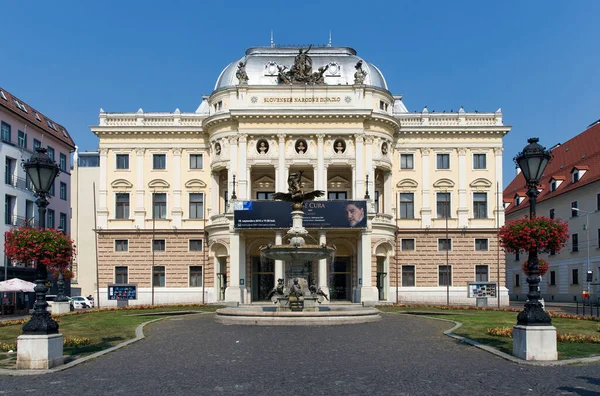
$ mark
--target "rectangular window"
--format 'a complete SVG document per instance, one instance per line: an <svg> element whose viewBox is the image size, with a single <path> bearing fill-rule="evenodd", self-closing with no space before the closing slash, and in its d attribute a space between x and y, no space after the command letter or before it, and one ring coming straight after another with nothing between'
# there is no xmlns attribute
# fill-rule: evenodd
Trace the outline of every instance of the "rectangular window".
<svg viewBox="0 0 600 396"><path fill-rule="evenodd" d="M550 284L551 286L555 286L556 284L556 272L554 271L550 271Z"/></svg>
<svg viewBox="0 0 600 396"><path fill-rule="evenodd" d="M127 284L128 282L128 267L124 266L116 266L115 269L115 283L118 284Z"/></svg>
<svg viewBox="0 0 600 396"><path fill-rule="evenodd" d="M476 265L475 268L475 281L478 282L488 282L489 277L488 275L489 267L486 265Z"/></svg>
<svg viewBox="0 0 600 396"><path fill-rule="evenodd" d="M129 193L117 193L115 203L115 219L129 219L129 209L130 205L129 202L130 198Z"/></svg>
<svg viewBox="0 0 600 396"><path fill-rule="evenodd" d="M272 200L272 195L273 197L274 192L257 192L256 195L256 199L259 200Z"/></svg>
<svg viewBox="0 0 600 396"><path fill-rule="evenodd" d="M47 153L51 160L54 161L55 161L55 149L49 146L47 148Z"/></svg>
<svg viewBox="0 0 600 396"><path fill-rule="evenodd" d="M379 213L380 212L379 207L379 198L380 196L379 191L375 191L374 205L375 213Z"/></svg>
<svg viewBox="0 0 600 396"><path fill-rule="evenodd" d="M473 157L473 169L486 169L486 154L474 154Z"/></svg>
<svg viewBox="0 0 600 396"><path fill-rule="evenodd" d="M59 167L62 172L66 172L67 170L67 158L65 154L61 153L59 153Z"/></svg>
<svg viewBox="0 0 600 396"><path fill-rule="evenodd" d="M550 184L550 192L556 191L557 185L557 184L556 180L552 180Z"/></svg>
<svg viewBox="0 0 600 396"><path fill-rule="evenodd" d="M450 239L449 239L442 238L438 239L438 250L441 251L452 250L451 243L452 240Z"/></svg>
<svg viewBox="0 0 600 396"><path fill-rule="evenodd" d="M439 286L451 286L452 284L452 270L451 266L441 265L439 267Z"/></svg>
<svg viewBox="0 0 600 396"><path fill-rule="evenodd" d="M549 212L549 217L550 219L554 219L555 217L555 209L550 209Z"/></svg>
<svg viewBox="0 0 600 396"><path fill-rule="evenodd" d="M401 241L401 245L402 251L414 251L415 249L415 239L402 239Z"/></svg>
<svg viewBox="0 0 600 396"><path fill-rule="evenodd" d="M203 155L201 154L190 154L190 169L202 169L203 167Z"/></svg>
<svg viewBox="0 0 600 396"><path fill-rule="evenodd" d="M189 251L192 251L199 252L203 251L203 240L201 239L196 239L192 240L189 240Z"/></svg>
<svg viewBox="0 0 600 396"><path fill-rule="evenodd" d="M407 219L414 219L414 193L400 193L400 218Z"/></svg>
<svg viewBox="0 0 600 396"><path fill-rule="evenodd" d="M575 170L572 175L572 182L575 183L579 181L580 175L579 170Z"/></svg>
<svg viewBox="0 0 600 396"><path fill-rule="evenodd" d="M578 252L578 235L579 234L576 233L572 234L572 252Z"/></svg>
<svg viewBox="0 0 600 396"><path fill-rule="evenodd" d="M574 285L578 285L579 283L579 271L577 268L573 268L572 271L572 284Z"/></svg>
<svg viewBox="0 0 600 396"><path fill-rule="evenodd" d="M473 203L474 219L483 219L487 218L487 193L473 193Z"/></svg>
<svg viewBox="0 0 600 396"><path fill-rule="evenodd" d="M154 266L153 269L153 286L156 287L165 287L165 266Z"/></svg>
<svg viewBox="0 0 600 396"><path fill-rule="evenodd" d="M519 252L515 252L514 260L516 261L520 261L520 254Z"/></svg>
<svg viewBox="0 0 600 396"><path fill-rule="evenodd" d="M162 239L154 239L153 242L152 247L153 245L153 251L165 251L166 249L166 240Z"/></svg>
<svg viewBox="0 0 600 396"><path fill-rule="evenodd" d="M401 169L414 169L414 155L412 154L401 154Z"/></svg>
<svg viewBox="0 0 600 396"><path fill-rule="evenodd" d="M515 287L520 287L520 274L515 274Z"/></svg>
<svg viewBox="0 0 600 396"><path fill-rule="evenodd" d="M68 232L67 227L67 214L63 213L60 213L59 216L59 229L63 231L65 234Z"/></svg>
<svg viewBox="0 0 600 396"><path fill-rule="evenodd" d="M153 154L153 169L157 170L161 170L166 169L166 154Z"/></svg>
<svg viewBox="0 0 600 396"><path fill-rule="evenodd" d="M415 285L415 266L411 265L402 265L402 286L405 287L414 287Z"/></svg>
<svg viewBox="0 0 600 396"><path fill-rule="evenodd" d="M0 126L1 136L1 140L4 142L11 143L11 125L1 121Z"/></svg>
<svg viewBox="0 0 600 396"><path fill-rule="evenodd" d="M597 196L597 210L599 210L600 212L600 193L598 193Z"/></svg>
<svg viewBox="0 0 600 396"><path fill-rule="evenodd" d="M18 146L22 148L27 148L27 134L24 132L19 130L18 133Z"/></svg>
<svg viewBox="0 0 600 396"><path fill-rule="evenodd" d="M116 154L116 169L129 169L129 154Z"/></svg>
<svg viewBox="0 0 600 396"><path fill-rule="evenodd" d="M166 198L166 193L153 193L153 219L166 219L166 211L167 213L166 206L167 205Z"/></svg>
<svg viewBox="0 0 600 396"><path fill-rule="evenodd" d="M115 240L115 251L118 252L127 252L128 250L128 240L124 239L122 240Z"/></svg>
<svg viewBox="0 0 600 396"><path fill-rule="evenodd" d="M41 147L41 141L37 140L38 139L33 139L33 149L36 150L36 149Z"/></svg>
<svg viewBox="0 0 600 396"><path fill-rule="evenodd" d="M436 197L437 201L437 218L443 218L450 217L450 193L446 193L438 192Z"/></svg>
<svg viewBox="0 0 600 396"><path fill-rule="evenodd" d="M202 266L190 266L189 269L189 287L201 287L203 283L202 280Z"/></svg>
<svg viewBox="0 0 600 396"><path fill-rule="evenodd" d="M55 196L55 182L53 182L50 187L49 192L48 192L50 196Z"/></svg>
<svg viewBox="0 0 600 396"><path fill-rule="evenodd" d="M347 192L343 191L340 192L330 191L328 193L328 199L331 200L346 200L347 198Z"/></svg>
<svg viewBox="0 0 600 396"><path fill-rule="evenodd" d="M450 155L448 154L437 154L437 169L448 169L450 168L449 163Z"/></svg>
<svg viewBox="0 0 600 396"><path fill-rule="evenodd" d="M47 222L46 227L49 228L55 228L55 211L52 209L48 209L47 212Z"/></svg>
<svg viewBox="0 0 600 396"><path fill-rule="evenodd" d="M189 193L190 200L189 205L189 219L202 219L204 216L204 193Z"/></svg>
<svg viewBox="0 0 600 396"><path fill-rule="evenodd" d="M487 251L488 249L488 239L475 239L475 250L478 251Z"/></svg>
<svg viewBox="0 0 600 396"><path fill-rule="evenodd" d="M59 190L60 195L60 199L65 200L67 200L67 184L63 182L60 182L60 192Z"/></svg>
<svg viewBox="0 0 600 396"><path fill-rule="evenodd" d="M578 208L578 201L575 201L571 202L571 217L578 217L578 210L573 210Z"/></svg>

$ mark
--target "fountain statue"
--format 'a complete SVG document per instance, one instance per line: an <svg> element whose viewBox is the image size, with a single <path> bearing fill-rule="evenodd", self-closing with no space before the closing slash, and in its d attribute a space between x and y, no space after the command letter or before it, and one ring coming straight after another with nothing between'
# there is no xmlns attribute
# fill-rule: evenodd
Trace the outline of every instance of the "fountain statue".
<svg viewBox="0 0 600 396"><path fill-rule="evenodd" d="M314 284L309 288L309 280L302 276L305 263L330 257L335 254L335 246L328 246L324 244L307 244L305 238L310 237L308 232L303 225L304 212L303 211L304 203L324 195L324 191L318 190L310 192L303 192L302 171L288 175L288 193L280 192L273 194L273 199L292 202L292 226L287 233L288 244L275 245L271 243L265 246L260 247L261 255L269 259L286 261L288 268L284 279L278 279L278 284L269 294L269 298L278 305L278 311L318 311L318 305L328 298L326 293ZM287 281L287 287L284 286Z"/></svg>

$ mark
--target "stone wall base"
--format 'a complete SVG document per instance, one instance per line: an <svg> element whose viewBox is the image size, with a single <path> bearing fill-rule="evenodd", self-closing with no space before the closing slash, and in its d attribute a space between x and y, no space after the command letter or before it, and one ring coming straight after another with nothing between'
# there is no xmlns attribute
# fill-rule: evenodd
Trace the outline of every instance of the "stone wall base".
<svg viewBox="0 0 600 396"><path fill-rule="evenodd" d="M50 335L22 335L18 337L17 344L17 369L48 369L63 364L63 334L52 334Z"/></svg>
<svg viewBox="0 0 600 396"><path fill-rule="evenodd" d="M49 310L53 315L57 315L67 313L71 312L70 311L70 303L68 302L57 302L55 301L50 304L49 305Z"/></svg>
<svg viewBox="0 0 600 396"><path fill-rule="evenodd" d="M513 356L526 360L547 361L558 360L557 348L556 329L554 326L531 326L515 325L513 328Z"/></svg>

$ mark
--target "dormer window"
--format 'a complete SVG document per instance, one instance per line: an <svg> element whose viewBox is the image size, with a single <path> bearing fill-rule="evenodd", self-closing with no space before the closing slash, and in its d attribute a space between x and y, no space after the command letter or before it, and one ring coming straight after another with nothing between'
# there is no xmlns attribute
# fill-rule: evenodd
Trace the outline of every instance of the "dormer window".
<svg viewBox="0 0 600 396"><path fill-rule="evenodd" d="M572 179L572 183L575 183L579 181L584 175L589 168L590 167L586 166L582 165L583 166L575 166L571 171Z"/></svg>
<svg viewBox="0 0 600 396"><path fill-rule="evenodd" d="M575 183L579 181L580 175L579 170L575 169L572 173L572 182Z"/></svg>
<svg viewBox="0 0 600 396"><path fill-rule="evenodd" d="M517 206L519 206L522 201L522 197L518 195L515 195L514 201L514 205Z"/></svg>
<svg viewBox="0 0 600 396"><path fill-rule="evenodd" d="M15 99L14 98L14 102L17 107L22 111L26 113L28 112L25 106L20 102Z"/></svg>
<svg viewBox="0 0 600 396"><path fill-rule="evenodd" d="M5 100L7 100L7 99L4 92L1 90L0 91L0 97Z"/></svg>
<svg viewBox="0 0 600 396"><path fill-rule="evenodd" d="M557 186L557 182L556 180L552 180L550 184L550 192L552 192L556 190Z"/></svg>
<svg viewBox="0 0 600 396"><path fill-rule="evenodd" d="M388 103L387 103L384 101L380 101L379 104L380 110L385 111L389 110L388 109Z"/></svg>
<svg viewBox="0 0 600 396"><path fill-rule="evenodd" d="M57 130L54 124L48 119L46 119L47 125L52 129L56 131Z"/></svg>

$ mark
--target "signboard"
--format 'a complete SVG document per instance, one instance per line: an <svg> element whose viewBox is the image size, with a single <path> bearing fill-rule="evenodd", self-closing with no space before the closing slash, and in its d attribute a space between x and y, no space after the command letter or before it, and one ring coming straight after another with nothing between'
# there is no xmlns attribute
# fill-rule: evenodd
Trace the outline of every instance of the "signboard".
<svg viewBox="0 0 600 396"><path fill-rule="evenodd" d="M497 290L496 286L496 282L468 282L468 298L485 297L497 297L496 289Z"/></svg>
<svg viewBox="0 0 600 396"><path fill-rule="evenodd" d="M308 228L367 228L366 207L366 201L362 200L318 200L304 202L304 210L303 227ZM234 204L234 227L247 229L288 228L292 227L291 210L291 202L262 200L260 201L239 201Z"/></svg>
<svg viewBox="0 0 600 396"><path fill-rule="evenodd" d="M137 300L137 285L133 284L108 284L108 300Z"/></svg>

